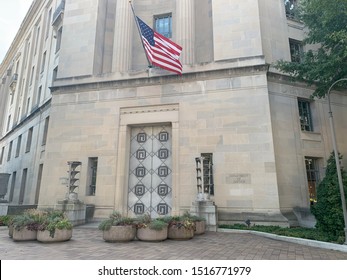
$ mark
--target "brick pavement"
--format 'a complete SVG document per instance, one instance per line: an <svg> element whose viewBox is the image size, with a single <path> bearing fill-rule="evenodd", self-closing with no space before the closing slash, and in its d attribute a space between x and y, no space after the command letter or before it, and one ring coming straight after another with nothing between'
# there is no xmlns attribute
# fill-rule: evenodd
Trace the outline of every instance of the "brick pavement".
<svg viewBox="0 0 347 280"><path fill-rule="evenodd" d="M347 260L347 253L333 250L317 248L268 238L251 234L241 233L208 232L203 235L194 237L191 241L179 241L167 240L157 243L134 241L127 243L108 243L103 241L101 232L95 228L82 227L74 228L72 239L68 242L45 244L36 241L14 242L8 235L8 231L6 227L0 227L0 259L3 260L149 260L153 259L172 260L181 260L185 259L194 260Z"/></svg>

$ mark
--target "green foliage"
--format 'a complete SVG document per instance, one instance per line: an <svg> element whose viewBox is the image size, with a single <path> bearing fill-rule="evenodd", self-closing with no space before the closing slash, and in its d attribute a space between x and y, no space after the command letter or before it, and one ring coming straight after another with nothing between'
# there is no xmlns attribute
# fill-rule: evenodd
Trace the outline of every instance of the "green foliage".
<svg viewBox="0 0 347 280"><path fill-rule="evenodd" d="M336 240L340 239L344 237L344 220L343 215L341 198L337 174L337 171L334 154L331 154L327 162L327 166L326 173L324 179L320 183L317 189L317 203L312 207L312 211L317 221L316 228L328 235L331 240ZM347 193L347 176L346 172L342 168L341 173L343 181L345 197ZM339 157L342 159L342 156Z"/></svg>
<svg viewBox="0 0 347 280"><path fill-rule="evenodd" d="M219 225L220 228L232 229L247 230L270 233L285 236L315 240L327 242L334 242L342 244L344 240L340 241L334 240L330 238L323 232L317 229L313 228L303 228L299 227L291 228L284 228L277 226L270 226L254 225L249 227L243 224L236 224L234 225Z"/></svg>
<svg viewBox="0 0 347 280"><path fill-rule="evenodd" d="M14 229L19 231L25 228L26 228L29 230L36 230L39 225L35 222L33 218L26 214L22 214L24 215L16 215L12 220L12 224L14 228Z"/></svg>
<svg viewBox="0 0 347 280"><path fill-rule="evenodd" d="M24 228L26 228L29 230L33 230L31 231L37 230L47 214L47 212L35 209L28 209L23 213L19 215L16 215L12 217L10 222L16 230L20 230Z"/></svg>
<svg viewBox="0 0 347 280"><path fill-rule="evenodd" d="M161 220L155 219L154 218L148 226L150 229L154 230L159 231L169 226L168 225L168 224Z"/></svg>
<svg viewBox="0 0 347 280"><path fill-rule="evenodd" d="M189 217L182 215L184 216L168 216L166 219L169 225L169 227L175 227L180 228L184 227L186 229L195 229L195 222Z"/></svg>
<svg viewBox="0 0 347 280"><path fill-rule="evenodd" d="M136 224L135 219L128 217L123 217L119 212L115 211L108 217L110 218L106 219L100 223L98 227L99 229L100 230L105 231L109 230L112 226L122 226L129 225L136 226Z"/></svg>
<svg viewBox="0 0 347 280"><path fill-rule="evenodd" d="M202 217L195 215L193 215L187 211L183 214L183 217L186 217L190 219L195 222L201 221L205 221L206 219Z"/></svg>
<svg viewBox="0 0 347 280"><path fill-rule="evenodd" d="M42 231L47 230L50 232L50 236L53 238L55 234L56 229L62 230L63 229L72 229L73 227L72 223L68 220L64 212L60 211L52 211L47 213L47 214L43 216L40 222L40 225L38 229Z"/></svg>
<svg viewBox="0 0 347 280"><path fill-rule="evenodd" d="M282 71L291 75L296 80L304 80L307 84L316 86L313 96L321 98L325 96L331 84L339 79L347 77L347 0L300 0L300 19L309 30L303 44L319 44L318 50L312 50L305 52L302 56L302 62L289 62L282 60L278 61L274 66ZM338 86L344 86L347 84L342 82Z"/></svg>
<svg viewBox="0 0 347 280"><path fill-rule="evenodd" d="M149 214L145 214L137 218L137 227L140 228L150 228L150 229L159 231L167 227L168 225L168 223L159 218L157 219L152 219L150 215Z"/></svg>
<svg viewBox="0 0 347 280"><path fill-rule="evenodd" d="M9 215L3 215L5 216L0 216L0 226L8 226L11 222L12 217Z"/></svg>

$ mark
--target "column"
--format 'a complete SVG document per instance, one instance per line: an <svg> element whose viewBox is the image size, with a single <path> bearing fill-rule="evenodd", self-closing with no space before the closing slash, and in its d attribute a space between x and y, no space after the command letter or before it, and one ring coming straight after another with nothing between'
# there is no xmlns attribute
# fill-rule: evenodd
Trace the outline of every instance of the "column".
<svg viewBox="0 0 347 280"><path fill-rule="evenodd" d="M183 49L181 56L181 60L182 64L192 65L195 61L194 53L195 35L195 19L194 0L178 0L176 6L177 4L177 17L176 21L177 31L177 43L181 45Z"/></svg>
<svg viewBox="0 0 347 280"><path fill-rule="evenodd" d="M113 58L112 65L112 72L126 72L130 69L131 55L131 40L132 28L134 19L132 13L131 7L128 0L117 0L116 11L115 28L114 39Z"/></svg>

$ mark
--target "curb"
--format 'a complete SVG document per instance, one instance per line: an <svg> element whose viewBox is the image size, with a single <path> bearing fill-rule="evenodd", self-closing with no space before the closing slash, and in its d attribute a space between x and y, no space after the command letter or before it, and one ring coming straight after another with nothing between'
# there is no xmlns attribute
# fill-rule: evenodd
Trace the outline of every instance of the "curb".
<svg viewBox="0 0 347 280"><path fill-rule="evenodd" d="M347 245L343 245L313 240L292 237L282 236L274 234L261 232L248 230L226 229L218 228L217 230L218 232L231 233L243 233L252 234L276 240L285 241L298 244L303 245L320 248L334 250L338 251L345 252L347 253Z"/></svg>

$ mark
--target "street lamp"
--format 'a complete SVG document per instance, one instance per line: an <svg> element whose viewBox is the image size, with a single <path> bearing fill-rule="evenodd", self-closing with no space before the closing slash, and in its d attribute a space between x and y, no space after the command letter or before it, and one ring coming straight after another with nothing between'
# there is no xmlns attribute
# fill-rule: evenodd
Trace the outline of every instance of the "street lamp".
<svg viewBox="0 0 347 280"><path fill-rule="evenodd" d="M336 165L338 178L340 192L342 205L344 221L345 240L344 244L346 244L347 246L347 214L345 197L343 184L342 179L340 164L337 146L335 130L334 125L330 99L330 92L334 85L342 81L347 81L347 78L343 78L334 82L329 88L327 94L328 103L329 107L329 120L332 137L333 146Z"/></svg>

